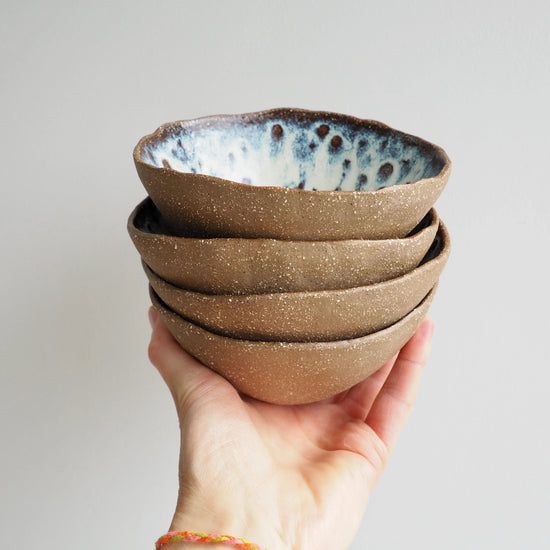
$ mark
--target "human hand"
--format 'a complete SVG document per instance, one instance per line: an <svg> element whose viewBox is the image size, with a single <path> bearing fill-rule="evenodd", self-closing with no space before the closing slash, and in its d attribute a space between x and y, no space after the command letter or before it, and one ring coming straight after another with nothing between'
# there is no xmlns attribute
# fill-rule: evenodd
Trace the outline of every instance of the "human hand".
<svg viewBox="0 0 550 550"><path fill-rule="evenodd" d="M428 358L434 323L428 318L400 352L383 367L361 383L335 397L311 404L288 406L268 404L240 394L229 382L194 359L177 344L155 310L151 308L150 317L153 328L149 355L171 391L179 417L181 436L178 500L170 531L186 530L222 533L243 537L269 550L336 550L348 548L359 527L370 495L385 467L396 441L410 414L423 368Z"/></svg>

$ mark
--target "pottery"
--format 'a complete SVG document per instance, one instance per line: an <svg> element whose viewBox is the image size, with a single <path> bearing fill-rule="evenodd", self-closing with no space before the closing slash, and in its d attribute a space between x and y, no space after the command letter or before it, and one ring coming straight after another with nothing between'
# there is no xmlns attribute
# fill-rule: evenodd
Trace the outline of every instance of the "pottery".
<svg viewBox="0 0 550 550"><path fill-rule="evenodd" d="M152 303L160 314L172 335L185 350L201 362L227 379L240 391L257 399L278 404L299 404L317 401L348 389L380 368L407 342L417 329L428 311L435 292L435 287L422 302L404 318L387 328L359 338L332 342L263 342L235 339L217 335L189 322L169 309L150 288Z"/></svg>
<svg viewBox="0 0 550 550"><path fill-rule="evenodd" d="M166 124L140 140L134 151L134 159L139 176L149 195L176 234L190 236L264 238L300 240L388 239L406 236L421 221L441 193L450 175L451 161L440 147L377 122L339 114L295 109L274 109L261 112L238 115L222 115Z"/></svg>
<svg viewBox="0 0 550 550"><path fill-rule="evenodd" d="M425 255L434 239L439 223L438 215L433 208L412 234L402 239L373 240L354 240L323 242L313 241L286 241L270 239L215 238L211 239L176 237L171 234L151 200L146 198L131 214L128 221L128 230L133 242L143 259L155 273L172 284L186 289L209 294L253 294L341 289L368 285L400 276L415 268Z"/></svg>
<svg viewBox="0 0 550 550"><path fill-rule="evenodd" d="M250 340L295 342L312 341L331 341L356 338L384 328L398 321L420 303L437 282L450 254L450 239L445 226L441 224L431 250L419 267L400 277L372 285L341 290L247 295L214 295L194 292L176 287L166 282L144 264L144 269L151 285L156 293L169 308L193 323L215 333L235 338Z"/></svg>

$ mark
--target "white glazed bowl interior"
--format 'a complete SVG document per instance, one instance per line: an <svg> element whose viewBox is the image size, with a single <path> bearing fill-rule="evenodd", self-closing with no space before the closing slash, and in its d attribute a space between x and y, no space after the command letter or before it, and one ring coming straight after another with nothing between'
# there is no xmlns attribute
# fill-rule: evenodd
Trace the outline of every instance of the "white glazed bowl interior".
<svg viewBox="0 0 550 550"><path fill-rule="evenodd" d="M241 115L230 115L176 122L164 126L140 142L140 158L146 163L159 168L164 167L178 172L203 174L255 186L270 186L329 191L370 191L438 176L447 161L436 147L416 137L397 131L377 122L361 120L346 116L287 109Z"/></svg>

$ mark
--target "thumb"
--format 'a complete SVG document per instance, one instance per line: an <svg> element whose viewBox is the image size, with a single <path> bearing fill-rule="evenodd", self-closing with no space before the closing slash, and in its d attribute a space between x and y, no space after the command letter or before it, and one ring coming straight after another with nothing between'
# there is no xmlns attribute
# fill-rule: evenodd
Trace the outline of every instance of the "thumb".
<svg viewBox="0 0 550 550"><path fill-rule="evenodd" d="M221 386L228 386L233 389L231 385L225 379L202 364L181 348L171 334L157 311L152 306L149 311L149 317L153 331L148 349L149 359L158 370L168 387L178 408L186 403L191 395L198 397L216 390Z"/></svg>

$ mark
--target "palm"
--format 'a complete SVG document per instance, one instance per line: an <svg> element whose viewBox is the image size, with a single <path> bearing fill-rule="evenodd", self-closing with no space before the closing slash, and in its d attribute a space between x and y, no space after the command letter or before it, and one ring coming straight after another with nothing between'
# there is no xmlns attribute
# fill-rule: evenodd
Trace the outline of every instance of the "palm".
<svg viewBox="0 0 550 550"><path fill-rule="evenodd" d="M350 542L359 525L368 501L368 497L384 467L388 454L388 449L378 435L365 421L372 403L393 363L384 366L381 371L350 391L323 402L300 406L282 407L255 401L246 401L253 427L261 443L264 459L271 465L272 473L270 477L277 486L278 493L290 496L280 504L287 512L294 510L309 518L306 530L302 529L292 547L322 550L328 542L327 548L333 548L331 534L338 531L340 538L348 536Z"/></svg>

